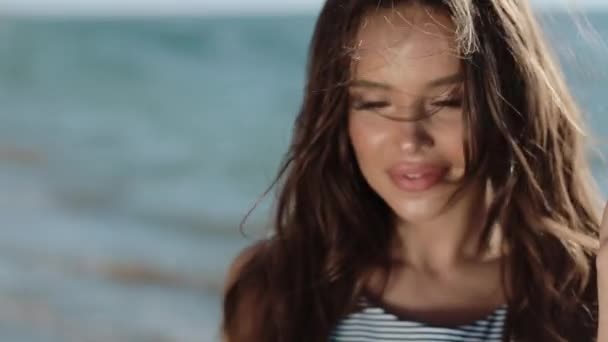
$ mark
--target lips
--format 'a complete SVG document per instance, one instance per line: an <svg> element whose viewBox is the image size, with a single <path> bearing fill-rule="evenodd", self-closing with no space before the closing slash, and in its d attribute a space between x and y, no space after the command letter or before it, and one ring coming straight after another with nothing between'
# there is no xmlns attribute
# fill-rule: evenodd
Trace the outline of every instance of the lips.
<svg viewBox="0 0 608 342"><path fill-rule="evenodd" d="M436 164L406 163L400 163L395 165L388 170L388 173L393 183L399 188L404 191L411 192L419 192L427 190L439 183L447 171L447 168Z"/></svg>

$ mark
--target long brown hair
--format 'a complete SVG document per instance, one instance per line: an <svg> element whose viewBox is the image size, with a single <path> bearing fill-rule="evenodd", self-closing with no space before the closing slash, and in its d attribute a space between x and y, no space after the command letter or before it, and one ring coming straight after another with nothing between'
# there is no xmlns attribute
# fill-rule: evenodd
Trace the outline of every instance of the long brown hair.
<svg viewBox="0 0 608 342"><path fill-rule="evenodd" d="M528 341L592 341L596 333L597 325L595 254L598 246L599 196L596 192L586 156L586 133L579 111L547 46L526 0L418 0L420 4L448 10L457 27L456 33L465 70L467 99L464 112L467 131L465 146L467 178L485 177L494 194L485 228L486 239L493 224L503 226L507 259L503 268L504 287L512 290L508 297L509 315L505 340ZM341 317L353 309L362 292L366 271L376 268L390 269L389 249L395 233L390 209L366 183L357 165L347 131L349 105L348 84L356 33L364 16L377 7L389 8L409 1L353 0L327 0L319 16L311 43L304 100L295 123L292 143L275 182L280 188L272 237L256 246L225 293L222 330L229 341L324 341Z"/></svg>

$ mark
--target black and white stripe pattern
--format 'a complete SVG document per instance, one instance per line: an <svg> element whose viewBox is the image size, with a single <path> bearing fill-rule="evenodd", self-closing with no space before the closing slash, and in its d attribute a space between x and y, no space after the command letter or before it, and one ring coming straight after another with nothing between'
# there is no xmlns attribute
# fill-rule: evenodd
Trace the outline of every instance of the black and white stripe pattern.
<svg viewBox="0 0 608 342"><path fill-rule="evenodd" d="M502 306L486 318L470 324L451 328L445 327L439 327L417 322L403 320L379 307L372 306L363 299L363 309L342 319L329 338L331 342L383 342L408 341L431 342L501 342L507 311L506 306Z"/></svg>

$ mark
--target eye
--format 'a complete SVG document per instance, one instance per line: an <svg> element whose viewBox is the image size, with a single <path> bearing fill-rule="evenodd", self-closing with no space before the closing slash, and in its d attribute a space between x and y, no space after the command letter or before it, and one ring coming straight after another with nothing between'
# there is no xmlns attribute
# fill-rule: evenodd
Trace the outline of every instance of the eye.
<svg viewBox="0 0 608 342"><path fill-rule="evenodd" d="M433 106L441 107L445 107L458 108L462 107L463 102L461 97L454 97L443 100L439 100L432 103Z"/></svg>
<svg viewBox="0 0 608 342"><path fill-rule="evenodd" d="M377 109L387 107L391 104L387 101L364 101L356 100L358 101L353 101L352 105L353 109L358 110L366 110Z"/></svg>

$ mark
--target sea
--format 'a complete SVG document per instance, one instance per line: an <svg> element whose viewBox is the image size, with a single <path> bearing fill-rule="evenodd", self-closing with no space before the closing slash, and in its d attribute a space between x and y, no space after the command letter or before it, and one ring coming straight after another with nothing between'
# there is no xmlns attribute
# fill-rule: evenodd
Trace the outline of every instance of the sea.
<svg viewBox="0 0 608 342"><path fill-rule="evenodd" d="M275 190L263 197L274 178L290 140L293 122L302 100L307 50L315 19L315 14L291 16L110 18L96 17L0 17L0 266L0 340L12 342L170 342L217 342L221 310L220 292L227 265L240 249L262 235L271 223L270 211ZM541 12L542 23L551 46L561 61L569 84L584 111L595 142L588 151L602 193L607 194L606 165L601 158L608 135L608 64L607 60L608 12ZM241 221L254 204L256 208L243 226Z"/></svg>

